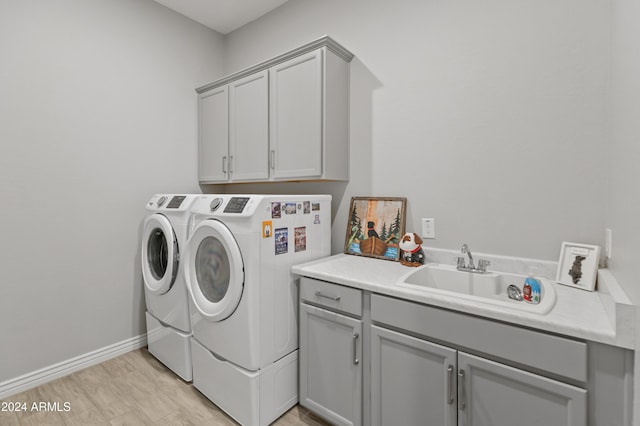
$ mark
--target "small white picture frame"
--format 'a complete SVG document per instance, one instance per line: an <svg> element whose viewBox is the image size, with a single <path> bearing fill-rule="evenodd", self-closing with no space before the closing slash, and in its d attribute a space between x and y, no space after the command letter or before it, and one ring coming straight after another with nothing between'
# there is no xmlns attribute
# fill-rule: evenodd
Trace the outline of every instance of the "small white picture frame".
<svg viewBox="0 0 640 426"><path fill-rule="evenodd" d="M563 242L562 244L557 273L556 281L561 284L589 291L594 291L595 289L600 252L600 246L568 242Z"/></svg>

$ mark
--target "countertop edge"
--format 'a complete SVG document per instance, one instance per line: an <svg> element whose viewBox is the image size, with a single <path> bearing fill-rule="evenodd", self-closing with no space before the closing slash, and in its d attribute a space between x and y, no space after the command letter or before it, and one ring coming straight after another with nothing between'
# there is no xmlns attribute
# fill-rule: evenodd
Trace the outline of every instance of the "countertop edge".
<svg viewBox="0 0 640 426"><path fill-rule="evenodd" d="M297 275L326 281L422 304L433 306L538 330L596 342L633 350L635 349L635 315L636 307L630 301L609 270L600 270L598 274L603 277L598 291L591 295L581 295L601 304L607 318L607 324L601 324L596 330L592 325L580 323L579 319L572 321L552 321L545 317L534 314L505 311L498 311L485 305L476 304L470 301L448 296L437 295L393 286L395 282L392 278L387 286L369 282L365 279L358 279L351 275L329 272L331 263L349 261L347 255L336 255L303 264L293 266L291 272ZM402 271L407 271L391 263L387 268L391 277L397 273L399 278Z"/></svg>
<svg viewBox="0 0 640 426"><path fill-rule="evenodd" d="M635 340L636 308L624 290L610 270L606 269L599 269L597 277L598 283L598 288L597 292L609 316L611 321L615 328L616 340L621 346L630 349L635 349L636 344Z"/></svg>

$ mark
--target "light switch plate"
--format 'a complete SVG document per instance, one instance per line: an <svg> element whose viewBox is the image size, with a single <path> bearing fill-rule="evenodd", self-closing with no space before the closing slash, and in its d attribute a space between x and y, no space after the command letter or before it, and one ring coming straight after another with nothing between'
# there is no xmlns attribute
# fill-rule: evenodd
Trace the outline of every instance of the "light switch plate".
<svg viewBox="0 0 640 426"><path fill-rule="evenodd" d="M433 218L422 218L421 221L422 233L421 233L423 238L431 239L435 239L436 238L435 233L435 219Z"/></svg>

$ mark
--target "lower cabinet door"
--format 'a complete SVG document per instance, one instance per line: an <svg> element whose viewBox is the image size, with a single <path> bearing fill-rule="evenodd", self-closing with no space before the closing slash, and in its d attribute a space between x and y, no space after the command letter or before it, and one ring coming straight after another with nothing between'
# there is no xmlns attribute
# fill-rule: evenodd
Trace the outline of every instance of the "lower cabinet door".
<svg viewBox="0 0 640 426"><path fill-rule="evenodd" d="M456 373L456 350L375 326L371 326L371 421L373 426L404 425L435 425L452 426L456 425L457 412Z"/></svg>
<svg viewBox="0 0 640 426"><path fill-rule="evenodd" d="M362 419L362 321L308 305L300 304L300 404L337 425L361 425Z"/></svg>
<svg viewBox="0 0 640 426"><path fill-rule="evenodd" d="M528 426L532 425L549 426L585 426L587 422L587 391L576 387L465 353L458 352L458 418L460 426Z"/></svg>

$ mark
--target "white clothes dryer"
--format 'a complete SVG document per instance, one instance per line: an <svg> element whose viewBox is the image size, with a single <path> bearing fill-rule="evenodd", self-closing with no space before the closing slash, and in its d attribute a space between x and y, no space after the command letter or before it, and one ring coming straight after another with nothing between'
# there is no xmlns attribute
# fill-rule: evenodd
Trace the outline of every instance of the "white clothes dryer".
<svg viewBox="0 0 640 426"><path fill-rule="evenodd" d="M327 195L205 195L198 198L192 208L193 218L184 258L187 288L196 309L192 314L192 347L194 386L242 425L268 425L297 403L298 349L297 311L298 297L297 283L290 271L291 265L330 255L331 197Z"/></svg>
<svg viewBox="0 0 640 426"><path fill-rule="evenodd" d="M153 196L146 206L148 214L144 220L142 236L142 251L141 258L146 304L147 341L149 352L186 381L192 381L192 367L190 341L191 334L190 311L190 303L182 269L180 255L186 244L188 233L188 227L191 215L190 207L199 195L168 195L158 194Z"/></svg>

